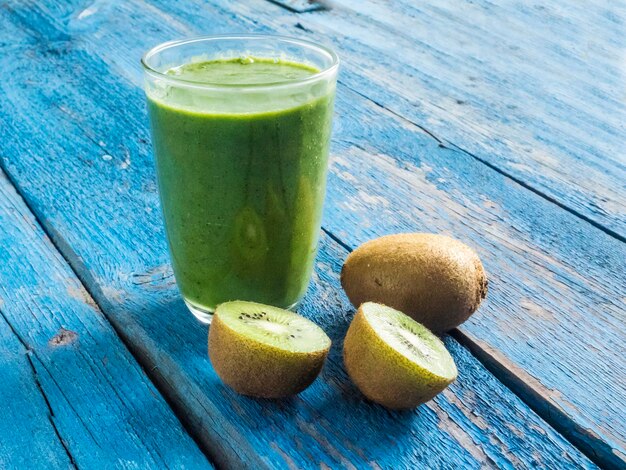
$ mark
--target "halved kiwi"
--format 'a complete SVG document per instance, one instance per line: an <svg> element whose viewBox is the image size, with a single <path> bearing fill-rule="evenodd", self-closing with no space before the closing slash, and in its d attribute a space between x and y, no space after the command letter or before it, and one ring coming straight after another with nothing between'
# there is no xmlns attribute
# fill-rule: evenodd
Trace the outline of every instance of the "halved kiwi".
<svg viewBox="0 0 626 470"><path fill-rule="evenodd" d="M348 330L344 343L344 360L347 371L353 381L366 397L389 408L413 408L431 399L446 388L457 376L457 369L453 359L440 339L423 326L401 312L380 304L368 302L361 305Z"/></svg>
<svg viewBox="0 0 626 470"><path fill-rule="evenodd" d="M234 301L221 304L216 309L209 331L209 356L215 370L222 380L237 392L245 395L268 398L276 398L288 396L301 392L313 382L320 372L331 345L331 341L321 328L306 318L286 310L252 302Z"/></svg>

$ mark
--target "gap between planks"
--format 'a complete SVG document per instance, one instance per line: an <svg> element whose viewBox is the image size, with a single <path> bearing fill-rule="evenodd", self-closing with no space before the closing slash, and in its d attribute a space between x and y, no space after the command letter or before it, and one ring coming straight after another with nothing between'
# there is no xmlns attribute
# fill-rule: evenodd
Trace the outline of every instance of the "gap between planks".
<svg viewBox="0 0 626 470"><path fill-rule="evenodd" d="M515 183L528 190L552 204L562 209L623 243L626 243L626 237L596 221L584 215L575 209L559 201L554 197L550 196L539 189L506 171L471 152L466 150L453 142L441 139L427 128L366 95L342 81L338 80L344 86L353 92L400 119L422 131L436 141L443 148L464 153L476 161Z"/></svg>
<svg viewBox="0 0 626 470"><path fill-rule="evenodd" d="M148 380L152 383L166 402L186 433L190 436L209 462L218 468L214 459L198 438L184 418L184 414L170 398L161 385L159 377L153 373L152 368L146 369L142 356L139 351L116 324L111 321L103 304L96 299L100 298L89 286L99 286L90 275L88 269L82 269L87 275L81 276L79 267L72 261L80 259L71 247L61 235L42 221L10 174L0 160L0 170L11 185L16 193L27 208L33 218L49 239L54 248L65 261L82 286L102 313L103 317L135 360ZM14 328L2 311L2 306L0 303L0 316L8 325L11 331L27 352L27 358L32 371L36 385L40 392L49 411L49 420L52 426L53 430L66 453L73 468L78 469L76 463L52 418L54 413L47 397L40 383L37 372L32 361L31 354L36 354L24 341ZM102 291L102 298L108 298Z"/></svg>
<svg viewBox="0 0 626 470"><path fill-rule="evenodd" d="M32 356L36 351L32 350L17 331L2 310L2 305L0 302L0 316L8 326L11 332L22 346L26 352L26 357L36 386L43 399L48 411L48 420L56 437L68 458L72 468L79 469L73 457L54 420L54 412L47 395L41 384L38 373L33 363ZM16 190L16 186L12 184L14 189ZM30 213L34 215L31 209Z"/></svg>
<svg viewBox="0 0 626 470"><path fill-rule="evenodd" d="M132 342L121 328L108 317L104 303L95 299L107 298L103 291L100 298L91 286L99 290L95 281L90 275L88 269L81 269L78 256L61 235L42 221L33 209L9 173L5 173L7 178L38 224L47 235L55 248L65 261L86 290L103 313L106 320L118 336L127 349L137 361L146 376L159 391L179 420L182 426L209 460L216 464L214 457L199 438L185 418L185 410L172 399L167 392L167 387L163 385L164 378L155 372L152 367L146 369L140 347ZM549 425L553 428L568 442L596 463L595 455L589 453L570 440L567 433L563 433L563 426L558 426L558 419L550 419L554 416L559 416L563 414L548 402L540 403L541 395L535 392L529 401L525 393L527 389L514 374L509 373L502 363L496 359L487 360L489 355L457 329L449 333L462 345L482 364L508 389ZM328 229L322 226L322 231L349 253L352 248ZM69 451L53 423L53 428L75 469L77 468ZM35 379L51 414L51 410L46 396L40 386L35 371ZM19 341L24 345L22 340L9 323L11 329ZM28 356L29 363L32 368L32 358ZM4 316L0 309L0 315Z"/></svg>

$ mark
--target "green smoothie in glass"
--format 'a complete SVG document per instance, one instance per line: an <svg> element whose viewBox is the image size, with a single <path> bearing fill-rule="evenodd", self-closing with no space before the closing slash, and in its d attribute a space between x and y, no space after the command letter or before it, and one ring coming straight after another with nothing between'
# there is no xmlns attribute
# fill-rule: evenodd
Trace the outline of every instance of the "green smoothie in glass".
<svg viewBox="0 0 626 470"><path fill-rule="evenodd" d="M251 36L247 47L228 44L229 53L220 52L211 58L211 46L220 41L238 41L242 38L198 38L209 54L183 54L178 61L160 64L161 70L147 77L146 88L161 202L174 272L181 293L193 313L203 321L210 321L210 314L219 303L231 300L249 300L287 308L293 307L304 295L311 275L319 235L325 188L336 73L336 56L325 49L319 49L327 62L311 60L317 46L295 40ZM267 48L253 48L254 44L264 40L273 45L274 54ZM149 52L143 62L150 68ZM298 51L303 43L306 51Z"/></svg>

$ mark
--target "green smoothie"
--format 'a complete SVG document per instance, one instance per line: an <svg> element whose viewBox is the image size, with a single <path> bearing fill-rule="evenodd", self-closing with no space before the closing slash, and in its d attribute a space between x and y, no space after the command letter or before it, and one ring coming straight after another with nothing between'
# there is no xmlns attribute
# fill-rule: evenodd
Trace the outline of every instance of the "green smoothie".
<svg viewBox="0 0 626 470"><path fill-rule="evenodd" d="M273 100L269 89L267 93L234 94L206 97L192 89L171 87L160 96L147 95L162 206L174 271L182 295L192 308L211 312L221 301L249 300L287 308L298 302L306 291L312 270L319 235L325 187L334 89L302 91L302 87L292 96L283 92ZM303 64L259 58L234 59L196 62L170 69L168 75L190 82L231 85L272 84L305 79L317 73L316 69Z"/></svg>

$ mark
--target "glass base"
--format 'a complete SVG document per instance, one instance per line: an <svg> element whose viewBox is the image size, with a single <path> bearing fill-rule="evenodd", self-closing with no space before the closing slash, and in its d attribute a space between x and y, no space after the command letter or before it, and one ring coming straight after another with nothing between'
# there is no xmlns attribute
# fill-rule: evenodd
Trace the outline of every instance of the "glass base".
<svg viewBox="0 0 626 470"><path fill-rule="evenodd" d="M205 324L210 324L213 316L214 310L194 304L186 299L184 299L185 304L194 316L201 322Z"/></svg>
<svg viewBox="0 0 626 470"><path fill-rule="evenodd" d="M186 299L183 299L187 307L190 311L198 320L204 324L210 325L214 314L214 310L206 307L197 305L191 302ZM300 304L302 299L301 299L288 306L283 308L287 310L294 311Z"/></svg>

